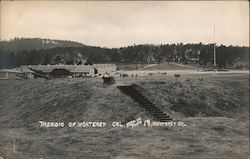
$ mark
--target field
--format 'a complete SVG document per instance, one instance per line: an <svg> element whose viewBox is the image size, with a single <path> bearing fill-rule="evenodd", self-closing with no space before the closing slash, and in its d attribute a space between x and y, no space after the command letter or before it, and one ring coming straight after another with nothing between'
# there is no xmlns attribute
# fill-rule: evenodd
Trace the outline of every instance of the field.
<svg viewBox="0 0 250 159"><path fill-rule="evenodd" d="M141 68L142 68L148 65L149 64L135 64L137 63L131 64L119 64L118 62L117 67L119 70L135 70Z"/></svg>
<svg viewBox="0 0 250 159"><path fill-rule="evenodd" d="M5 159L26 158L57 158L84 158L89 159L94 158L135 159L159 159L163 158L178 159L212 159L245 159L249 158L249 79L248 74L234 73L199 73L195 74L183 74L177 79L171 74L122 78L116 77L116 85L102 85L102 78L38 80L0 80L0 156ZM153 102L160 107L176 121L183 121L187 127L156 127L114 128L110 126L113 121L126 122L140 117L144 120L151 118L144 109L117 89L117 85L125 85L135 83L139 85L142 92ZM66 123L70 121L107 121L107 127L103 128L41 128L38 121L61 121Z"/></svg>
<svg viewBox="0 0 250 159"><path fill-rule="evenodd" d="M154 65L149 67L143 68L140 70L189 70L194 68L195 69L195 67L181 64L170 62L166 62L168 63L163 63ZM197 70L198 68L198 67L196 68Z"/></svg>
<svg viewBox="0 0 250 159"><path fill-rule="evenodd" d="M120 70L141 70L145 71L146 70L150 71L159 70L157 71L164 70L184 70L197 69L201 69L197 66L192 66L180 64L172 62L165 62L167 63L155 64L117 64L117 68Z"/></svg>

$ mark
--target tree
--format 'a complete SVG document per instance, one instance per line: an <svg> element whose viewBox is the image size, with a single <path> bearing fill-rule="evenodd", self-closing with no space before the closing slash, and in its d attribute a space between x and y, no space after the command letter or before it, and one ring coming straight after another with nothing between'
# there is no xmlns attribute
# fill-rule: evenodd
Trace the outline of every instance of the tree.
<svg viewBox="0 0 250 159"><path fill-rule="evenodd" d="M56 64L61 63L62 62L62 58L59 56L57 56L54 60Z"/></svg>
<svg viewBox="0 0 250 159"><path fill-rule="evenodd" d="M57 77L55 78L61 77L72 76L72 74L69 70L65 69L53 69L51 73L49 75L53 77Z"/></svg>
<svg viewBox="0 0 250 159"><path fill-rule="evenodd" d="M88 59L85 63L84 65L93 65L93 62Z"/></svg>

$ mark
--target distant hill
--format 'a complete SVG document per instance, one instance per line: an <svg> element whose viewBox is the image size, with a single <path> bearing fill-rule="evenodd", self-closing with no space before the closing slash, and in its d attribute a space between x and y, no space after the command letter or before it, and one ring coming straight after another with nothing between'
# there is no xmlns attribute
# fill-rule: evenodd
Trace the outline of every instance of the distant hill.
<svg viewBox="0 0 250 159"><path fill-rule="evenodd" d="M48 49L58 47L79 47L86 46L82 44L77 42L62 40L43 39L37 38L15 38L9 41L0 41L0 51L7 53L14 52L19 52L25 50L29 51L32 50Z"/></svg>
<svg viewBox="0 0 250 159"><path fill-rule="evenodd" d="M136 45L118 48L108 48L89 46L76 42L61 40L57 40L34 38L30 39L16 38L9 41L0 41L0 68L7 68L16 67L21 65L38 64L81 64L88 60L94 63L105 63L128 64L153 64L158 64L170 62L198 67L209 68L213 68L214 44L204 44L200 43L194 44L184 44L180 43L174 44L168 44L156 45L150 44ZM229 46L219 45L221 46L216 46L216 63L218 68L249 68L249 47Z"/></svg>

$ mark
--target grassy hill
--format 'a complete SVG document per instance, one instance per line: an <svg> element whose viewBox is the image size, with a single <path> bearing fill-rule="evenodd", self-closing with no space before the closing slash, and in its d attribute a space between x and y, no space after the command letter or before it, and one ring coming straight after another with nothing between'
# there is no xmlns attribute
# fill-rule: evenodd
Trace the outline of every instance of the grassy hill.
<svg viewBox="0 0 250 159"><path fill-rule="evenodd" d="M247 158L249 154L249 98L248 75L235 75L206 74L202 75L182 75L177 83L172 75L132 79L126 78L117 78L117 84L111 86L103 85L101 79L64 79L27 81L23 80L0 80L0 155L4 158L63 158L100 158L104 159L115 158L141 158L145 159L178 158L200 158L204 159L219 158L225 159L232 158ZM135 83L141 86L142 91L150 100L163 109L176 121L183 121L188 126L184 127L148 127L126 128L114 128L110 126L112 121L128 121L139 117L143 119L150 119L145 110L119 91L116 85ZM52 121L106 121L109 126L105 128L39 128L39 120Z"/></svg>
<svg viewBox="0 0 250 159"><path fill-rule="evenodd" d="M66 79L61 80L59 79L54 80L16 81L1 81L1 99L0 126L7 127L22 127L35 126L39 120L64 121L66 122L74 120L82 121L83 120L95 120L100 121L105 120L111 121L113 120L126 121L135 119L138 115L143 115L143 109L137 106L132 107L133 103L128 97L124 96L113 86L108 86L102 85L102 79L92 79L72 79L74 80ZM4 115L8 113L8 117Z"/></svg>
<svg viewBox="0 0 250 159"><path fill-rule="evenodd" d="M32 50L49 49L57 47L81 47L86 46L82 44L77 42L62 40L45 39L37 38L15 38L8 41L0 41L0 52L10 53L11 52L20 52L24 50L28 51Z"/></svg>

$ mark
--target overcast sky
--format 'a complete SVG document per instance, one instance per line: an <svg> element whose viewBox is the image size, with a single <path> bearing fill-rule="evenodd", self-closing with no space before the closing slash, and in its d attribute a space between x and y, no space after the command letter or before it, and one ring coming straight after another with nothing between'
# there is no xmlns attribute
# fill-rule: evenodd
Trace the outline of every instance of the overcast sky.
<svg viewBox="0 0 250 159"><path fill-rule="evenodd" d="M182 2L166 1L160 1L156 2L150 1L139 1L135 2L127 1L107 1L103 2L99 1L51 1L1 1L1 40L8 40L15 37L36 37L58 39L77 41L90 45L112 47L117 47L138 44L151 44L184 43L213 43L213 27L215 23L215 39L217 44L232 45L249 46L249 1L205 1L201 2L197 1L186 1Z"/></svg>

